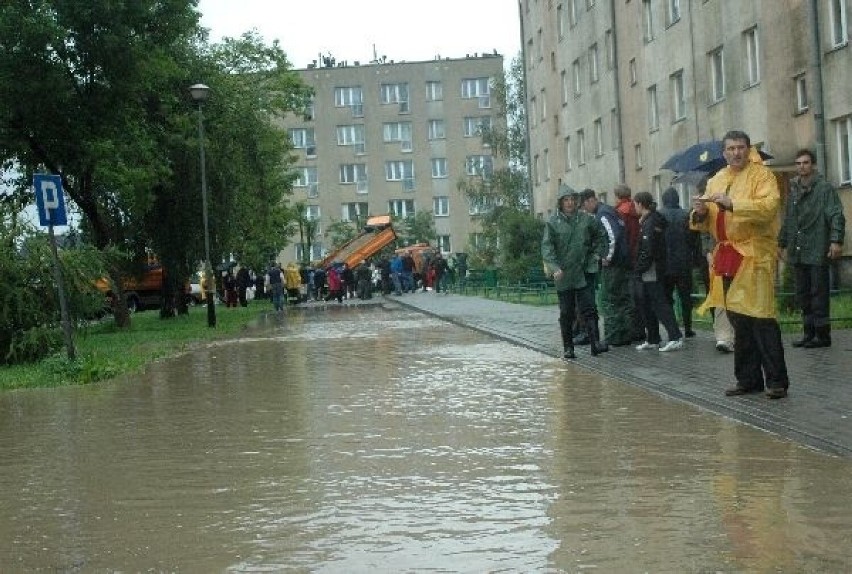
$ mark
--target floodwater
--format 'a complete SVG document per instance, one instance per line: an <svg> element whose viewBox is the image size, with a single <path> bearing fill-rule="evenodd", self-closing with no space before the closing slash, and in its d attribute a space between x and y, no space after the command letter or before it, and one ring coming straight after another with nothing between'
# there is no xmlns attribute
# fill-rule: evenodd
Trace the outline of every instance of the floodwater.
<svg viewBox="0 0 852 574"><path fill-rule="evenodd" d="M852 461L809 450L759 431L587 372L540 354L405 310L373 306L289 314L284 319L270 318L243 339L216 345L152 366L145 374L87 387L15 392L0 394L0 568L2 572L775 572L852 572Z"/></svg>

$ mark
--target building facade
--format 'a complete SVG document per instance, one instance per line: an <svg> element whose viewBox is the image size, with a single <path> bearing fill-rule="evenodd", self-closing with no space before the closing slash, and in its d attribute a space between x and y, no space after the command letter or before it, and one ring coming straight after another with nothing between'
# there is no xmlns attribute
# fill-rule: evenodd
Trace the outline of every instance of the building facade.
<svg viewBox="0 0 852 574"><path fill-rule="evenodd" d="M343 220L362 225L367 216L390 214L401 218L424 212L432 214L438 239L437 246L445 253L463 251L477 228L478 206L472 206L456 186L462 178L481 177L500 165L480 136L481 126L505 127L505 119L497 116L498 108L490 93L494 78L503 73L503 57L496 54L476 55L463 58L413 62L374 61L368 64L337 62L331 57L298 72L304 82L316 91L312 109L304 116L286 116L282 121L294 147L296 179L292 201L305 203L308 217L319 222L308 259L317 260L333 248L323 234L330 223ZM279 255L282 261L301 261L304 246L297 241Z"/></svg>
<svg viewBox="0 0 852 574"><path fill-rule="evenodd" d="M579 189L591 187L612 203L612 188L625 182L634 190L651 191L658 199L675 174L660 167L673 154L693 144L722 137L730 128L747 131L756 145L774 157L767 163L778 175L783 188L794 171L795 151L805 147L817 152L820 171L838 188L849 220L852 209L852 51L849 44L851 0L553 0L519 0L527 83L527 105L531 119L546 93L552 121L530 122L530 155L549 157L548 177L532 176L536 212L545 217L560 181ZM682 204L686 205L693 190L680 184ZM844 254L852 253L849 230Z"/></svg>

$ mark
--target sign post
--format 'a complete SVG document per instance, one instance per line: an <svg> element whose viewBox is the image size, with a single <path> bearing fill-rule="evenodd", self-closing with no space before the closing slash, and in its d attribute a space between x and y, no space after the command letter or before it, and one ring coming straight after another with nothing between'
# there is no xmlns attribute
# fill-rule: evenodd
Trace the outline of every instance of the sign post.
<svg viewBox="0 0 852 574"><path fill-rule="evenodd" d="M48 227L50 243L54 266L53 272L57 286L60 304L61 320L66 348L69 360L73 361L75 357L75 350L72 335L72 330L65 293L53 225L67 225L67 218L65 209L61 178L59 175L35 174L33 180L40 225Z"/></svg>

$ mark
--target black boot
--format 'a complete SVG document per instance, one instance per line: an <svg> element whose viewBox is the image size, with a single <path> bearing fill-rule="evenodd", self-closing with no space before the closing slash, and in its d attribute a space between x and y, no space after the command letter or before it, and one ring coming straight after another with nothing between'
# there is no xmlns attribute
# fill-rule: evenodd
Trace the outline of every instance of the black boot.
<svg viewBox="0 0 852 574"><path fill-rule="evenodd" d="M792 342L792 346L797 348L802 347L806 347L814 339L815 335L815 326L806 324L803 328L804 333L802 339L797 340Z"/></svg>
<svg viewBox="0 0 852 574"><path fill-rule="evenodd" d="M816 334L812 339L804 343L801 347L808 348L819 348L830 347L831 345L830 324L815 328Z"/></svg>
<svg viewBox="0 0 852 574"><path fill-rule="evenodd" d="M567 322L561 315L559 320L560 326L560 332L563 345L563 360L575 359L573 343L573 326Z"/></svg>
<svg viewBox="0 0 852 574"><path fill-rule="evenodd" d="M590 351L593 357L610 350L607 344L605 341L601 341L598 322L595 318L587 322L587 327L590 343Z"/></svg>

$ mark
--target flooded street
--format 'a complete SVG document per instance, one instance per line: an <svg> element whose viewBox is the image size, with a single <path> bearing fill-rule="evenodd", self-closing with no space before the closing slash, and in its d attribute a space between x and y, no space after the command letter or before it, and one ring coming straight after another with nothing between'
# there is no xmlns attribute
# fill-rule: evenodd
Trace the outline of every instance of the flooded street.
<svg viewBox="0 0 852 574"><path fill-rule="evenodd" d="M554 358L410 311L372 306L331 309L270 318L245 338L212 346L151 367L145 374L90 387L0 393L0 572L178 571L183 572L852 572L852 460L827 456L754 429L562 363Z"/></svg>

